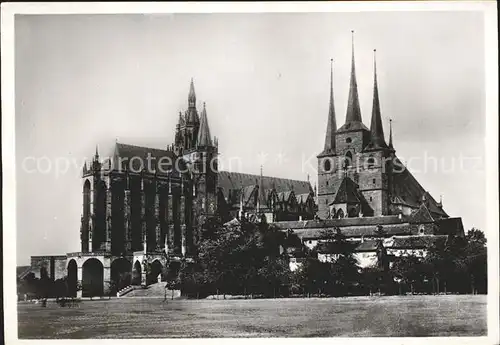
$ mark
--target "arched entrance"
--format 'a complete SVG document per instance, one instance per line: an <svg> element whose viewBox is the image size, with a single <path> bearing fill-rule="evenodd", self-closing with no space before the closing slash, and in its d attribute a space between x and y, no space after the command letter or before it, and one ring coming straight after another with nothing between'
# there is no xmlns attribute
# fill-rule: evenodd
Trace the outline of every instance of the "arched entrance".
<svg viewBox="0 0 500 345"><path fill-rule="evenodd" d="M141 265L139 261L135 261L132 272L132 285L141 285L141 281L142 271Z"/></svg>
<svg viewBox="0 0 500 345"><path fill-rule="evenodd" d="M111 263L111 268L112 294L129 285L130 285L132 276L132 266L129 260L122 258L118 258Z"/></svg>
<svg viewBox="0 0 500 345"><path fill-rule="evenodd" d="M77 295L77 270L78 270L76 261L74 260L70 260L67 267L67 286L68 296L72 297L76 297Z"/></svg>
<svg viewBox="0 0 500 345"><path fill-rule="evenodd" d="M151 263L150 270L150 271L147 278L147 285L152 284L157 282L158 280L158 276L163 273L163 266L159 260L155 260Z"/></svg>
<svg viewBox="0 0 500 345"><path fill-rule="evenodd" d="M82 267L82 296L86 297L91 296L99 296L103 295L103 286L104 288L103 279L103 265L98 259L92 258L85 261Z"/></svg>

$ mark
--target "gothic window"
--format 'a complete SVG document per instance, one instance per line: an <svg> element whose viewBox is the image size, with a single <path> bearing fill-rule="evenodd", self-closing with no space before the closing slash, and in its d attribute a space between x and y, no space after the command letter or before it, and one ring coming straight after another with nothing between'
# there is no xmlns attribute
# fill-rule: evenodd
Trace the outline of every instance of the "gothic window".
<svg viewBox="0 0 500 345"><path fill-rule="evenodd" d="M352 166L352 153L349 151L348 151L345 156L344 161L344 168L346 168Z"/></svg>
<svg viewBox="0 0 500 345"><path fill-rule="evenodd" d="M375 166L375 160L371 155L367 160L367 168L369 169L373 169Z"/></svg>
<svg viewBox="0 0 500 345"><path fill-rule="evenodd" d="M344 218L344 213L342 209L340 209L337 211L336 218Z"/></svg>

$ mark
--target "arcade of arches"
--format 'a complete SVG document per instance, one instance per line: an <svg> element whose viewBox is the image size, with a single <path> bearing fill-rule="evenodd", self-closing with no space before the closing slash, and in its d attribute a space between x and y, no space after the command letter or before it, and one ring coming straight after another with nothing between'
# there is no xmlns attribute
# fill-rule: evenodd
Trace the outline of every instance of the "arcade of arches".
<svg viewBox="0 0 500 345"><path fill-rule="evenodd" d="M93 257L69 257L67 263L67 276L68 292L69 296L87 297L114 294L120 290L130 285L150 285L161 281L165 281L168 277L176 276L181 263L176 262L172 262L167 270L164 258L157 256L135 257L133 263L130 257L115 257L95 256ZM167 271L171 273L167 275Z"/></svg>

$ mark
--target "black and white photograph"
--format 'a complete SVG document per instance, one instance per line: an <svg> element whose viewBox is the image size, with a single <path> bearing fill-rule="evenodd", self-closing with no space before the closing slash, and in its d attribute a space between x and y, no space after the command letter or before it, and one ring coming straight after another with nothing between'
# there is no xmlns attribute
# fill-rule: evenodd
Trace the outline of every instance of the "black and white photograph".
<svg viewBox="0 0 500 345"><path fill-rule="evenodd" d="M4 324L7 344L41 340L87 340L92 344L100 339L149 340L257 338L270 342L286 337L290 342L324 340L400 344L426 342L493 344L499 343L498 272L498 53L496 4L492 1L460 2L338 2L256 3L2 3L2 113Z"/></svg>

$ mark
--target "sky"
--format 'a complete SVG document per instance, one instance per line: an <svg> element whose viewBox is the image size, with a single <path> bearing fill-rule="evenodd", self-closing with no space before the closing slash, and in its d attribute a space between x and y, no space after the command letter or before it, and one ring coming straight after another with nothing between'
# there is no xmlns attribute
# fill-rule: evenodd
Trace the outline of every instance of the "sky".
<svg viewBox="0 0 500 345"><path fill-rule="evenodd" d="M80 250L79 232L82 203L81 164L93 154L98 144L100 156L110 155L114 141L163 148L172 143L179 111L186 109L190 79L194 79L198 108L205 102L211 133L218 137L222 169L259 174L261 164L265 175L316 181L316 157L323 149L329 103L330 59L334 60L334 93L337 124L341 126L345 121L351 58L351 30L355 31L355 51L356 69L363 122L369 127L373 92L373 49L377 49L377 69L382 117L387 137L389 119L393 120L394 143L397 155L404 160L417 179L438 201L441 194L445 210L449 215L462 217L465 229L476 227L488 232L498 229L486 229L485 150L485 115L484 24L480 12L425 12L306 13L117 15L17 15L15 22L15 130L17 213L17 265L28 264L30 255L59 255Z"/></svg>

